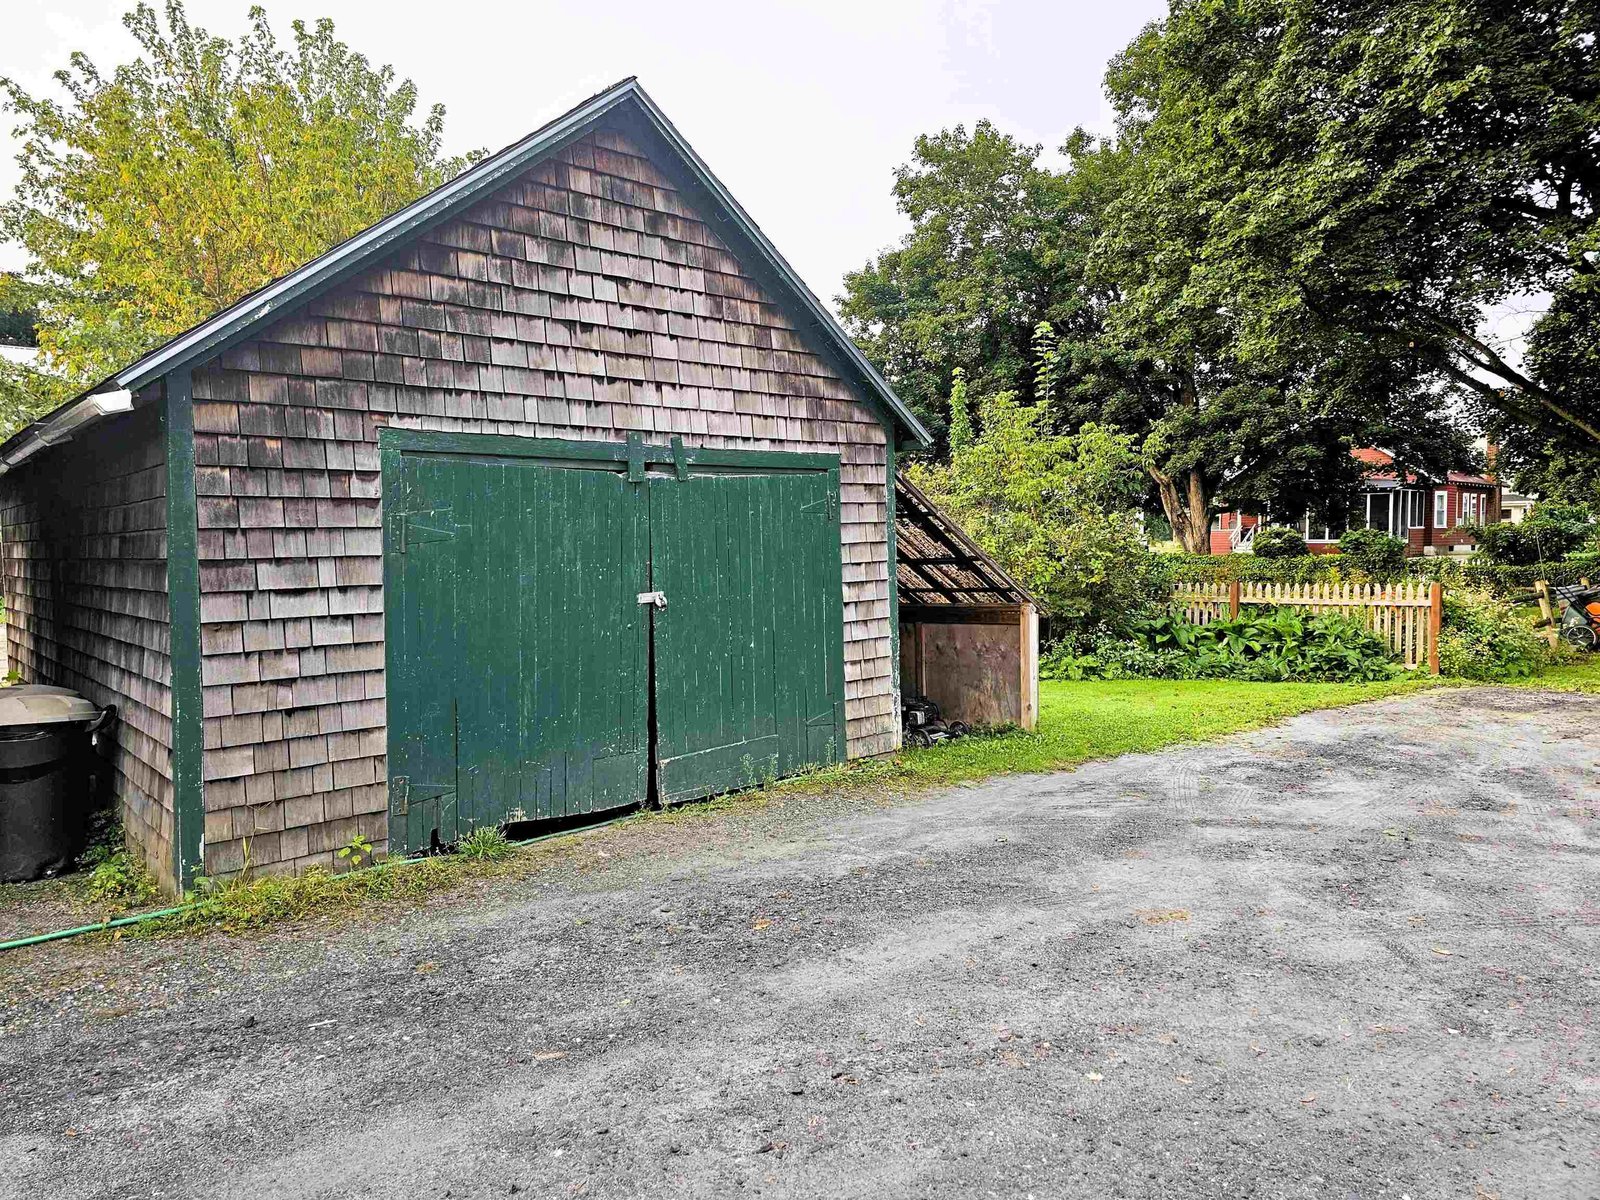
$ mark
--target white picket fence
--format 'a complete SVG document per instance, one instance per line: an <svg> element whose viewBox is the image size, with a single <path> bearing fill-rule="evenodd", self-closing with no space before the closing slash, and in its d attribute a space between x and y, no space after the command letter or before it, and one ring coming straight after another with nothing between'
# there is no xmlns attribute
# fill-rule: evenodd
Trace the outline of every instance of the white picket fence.
<svg viewBox="0 0 1600 1200"><path fill-rule="evenodd" d="M1410 669L1422 667L1438 673L1438 637L1442 613L1442 586L1435 582L1409 581L1392 584L1235 582L1229 583L1180 583L1174 587L1173 602L1190 622L1202 625L1219 618L1236 615L1243 606L1285 606L1305 608L1314 613L1336 612L1363 622L1388 644L1393 653Z"/></svg>

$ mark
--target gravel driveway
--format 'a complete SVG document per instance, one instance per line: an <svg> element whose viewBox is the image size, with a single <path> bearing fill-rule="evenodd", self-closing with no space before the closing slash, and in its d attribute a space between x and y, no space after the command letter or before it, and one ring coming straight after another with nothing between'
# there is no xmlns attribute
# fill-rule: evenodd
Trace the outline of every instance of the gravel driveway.
<svg viewBox="0 0 1600 1200"><path fill-rule="evenodd" d="M0 957L0 1196L531 1196L1056 1197L1579 1197L1600 1195L1600 1067L1593 1021L1600 1002L1600 698L1481 688L1439 692L1310 716L1206 746L1118 759L1060 775L1009 778L896 803L810 798L604 830L550 856L541 870L384 917L239 940L216 937L98 946L79 942Z"/></svg>

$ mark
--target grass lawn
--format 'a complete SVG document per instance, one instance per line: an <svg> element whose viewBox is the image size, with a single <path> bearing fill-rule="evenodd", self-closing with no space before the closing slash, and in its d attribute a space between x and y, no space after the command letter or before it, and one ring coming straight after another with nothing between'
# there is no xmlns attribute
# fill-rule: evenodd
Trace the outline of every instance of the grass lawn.
<svg viewBox="0 0 1600 1200"><path fill-rule="evenodd" d="M1548 667L1535 677L1513 683L1507 686L1536 689L1581 692L1600 693L1600 652L1591 652L1575 661Z"/></svg>
<svg viewBox="0 0 1600 1200"><path fill-rule="evenodd" d="M934 785L1008 772L1038 772L1071 767L1087 761L1207 739L1262 726L1308 711L1342 706L1437 686L1437 680L1411 679L1369 684L1259 683L1223 681L1041 681L1040 720L1035 731L967 739L901 755L898 774L912 781Z"/></svg>

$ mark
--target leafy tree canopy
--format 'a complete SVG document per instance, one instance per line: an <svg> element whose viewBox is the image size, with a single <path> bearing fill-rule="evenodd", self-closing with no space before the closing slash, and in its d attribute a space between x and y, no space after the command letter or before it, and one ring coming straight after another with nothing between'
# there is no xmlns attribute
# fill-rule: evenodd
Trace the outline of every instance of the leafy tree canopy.
<svg viewBox="0 0 1600 1200"><path fill-rule="evenodd" d="M964 367L968 385L979 395L1013 391L1029 397L1033 328L1040 319L1060 319L1075 300L1076 273L1060 268L1056 258L1073 245L1062 230L1070 203L1063 180L1036 164L1041 147L1022 145L982 120L970 134L962 127L917 139L912 162L897 170L894 196L915 227L903 244L849 275L839 309L847 329L890 376L900 394L936 432L946 429L946 396L955 367Z"/></svg>
<svg viewBox="0 0 1600 1200"><path fill-rule="evenodd" d="M0 275L0 345L33 346L37 344L36 324L39 313L14 275L5 273Z"/></svg>
<svg viewBox="0 0 1600 1200"><path fill-rule="evenodd" d="M450 177L468 160L441 156L444 109L436 105L418 121L416 88L337 41L331 21L292 24L292 46L280 46L261 8L250 9L250 28L233 42L191 25L180 0L168 0L163 20L143 1L123 19L141 53L108 75L80 53L57 76L65 100L30 95L14 81L0 78L0 103L19 120L21 179L14 199L0 208L0 234L23 245L31 259L24 278L39 312L39 342L57 376L15 371L0 380L0 422L13 426L346 238Z"/></svg>
<svg viewBox="0 0 1600 1200"><path fill-rule="evenodd" d="M1157 207L1153 247L1159 255L1183 245L1201 268L1186 275L1178 309L1146 308L1141 320L1181 325L1186 308L1233 313L1230 347L1238 361L1271 369L1313 357L1321 341L1355 339L1417 378L1436 371L1473 398L1481 415L1505 432L1515 427L1590 455L1600 454L1600 395L1592 386L1596 357L1597 190L1600 186L1600 12L1591 0L1175 0L1168 21L1148 29L1113 66L1107 82L1121 118L1121 137L1139 144L1140 158L1172 168L1162 181L1178 202ZM1520 368L1476 332L1485 306L1538 291L1553 296L1551 311L1535 330L1529 362ZM1173 207L1196 218L1180 231L1164 220Z"/></svg>
<svg viewBox="0 0 1600 1200"><path fill-rule="evenodd" d="M1118 114L1116 136L1099 142L1079 131L1066 142L1067 172L1043 170L1035 152L985 125L921 140L895 191L914 228L904 243L846 280L843 314L896 382L936 418L953 367L963 367L975 391L1007 388L1048 407L1055 426L1107 422L1132 433L1174 536L1189 550L1204 551L1209 517L1223 504L1337 515L1358 477L1345 452L1354 444L1382 444L1405 466L1439 472L1464 460L1467 439L1453 420L1468 397L1476 417L1505 447L1502 463L1524 468L1562 453L1595 481L1600 360L1593 191L1600 183L1594 0L1173 0L1168 20L1148 27L1109 68L1106 87ZM1484 306L1537 290L1554 296L1519 369L1476 333Z"/></svg>

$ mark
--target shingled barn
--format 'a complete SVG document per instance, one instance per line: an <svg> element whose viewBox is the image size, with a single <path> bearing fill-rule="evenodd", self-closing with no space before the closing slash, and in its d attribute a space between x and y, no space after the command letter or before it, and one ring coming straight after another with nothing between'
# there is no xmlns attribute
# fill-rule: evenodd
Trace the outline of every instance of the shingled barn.
<svg viewBox="0 0 1600 1200"><path fill-rule="evenodd" d="M450 842L474 825L577 815L699 796L811 764L890 751L899 745L893 504L896 449L926 447L929 436L645 93L629 79L159 349L0 446L7 641L13 667L25 681L68 685L122 712L116 784L130 842L170 890L204 874L326 866L358 834L394 853Z"/></svg>

